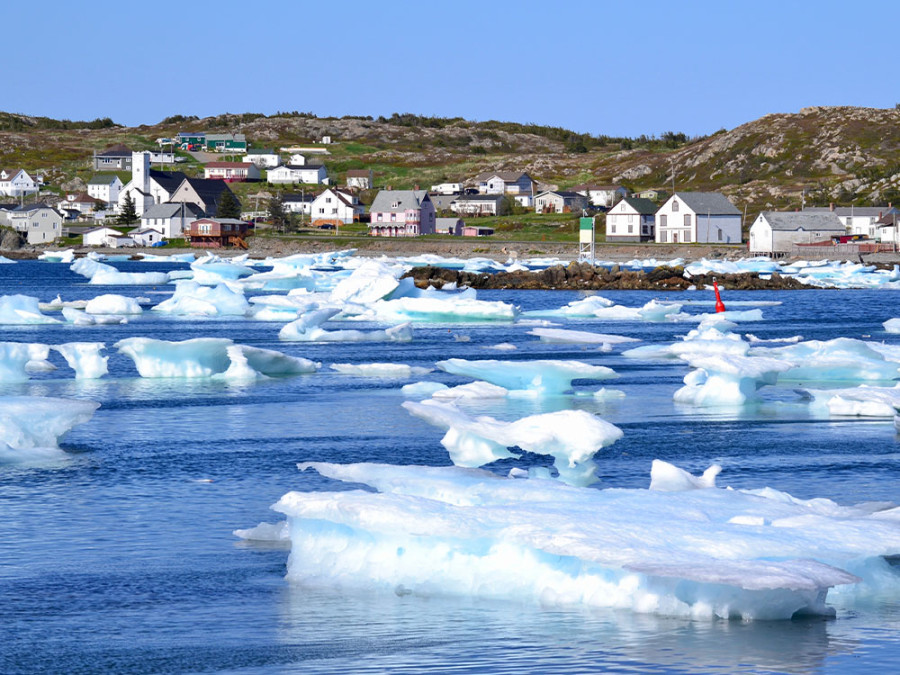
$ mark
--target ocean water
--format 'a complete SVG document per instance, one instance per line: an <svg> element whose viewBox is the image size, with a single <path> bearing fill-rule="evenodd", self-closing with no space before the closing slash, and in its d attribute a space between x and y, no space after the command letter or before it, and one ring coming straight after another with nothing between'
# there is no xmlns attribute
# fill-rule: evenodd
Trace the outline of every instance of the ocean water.
<svg viewBox="0 0 900 675"><path fill-rule="evenodd" d="M542 344L521 324L416 325L414 343L312 344L278 342L279 324L236 319L179 319L147 313L121 326L0 326L0 340L23 342L115 341L136 335L176 341L194 337L222 337L323 362L320 373L251 383L139 379L130 360L111 351L110 376L95 382L77 382L57 354L50 356L61 370L36 374L24 384L0 384L0 395L61 396L94 400L102 404L90 421L63 437L64 461L0 467L0 673L163 673L200 672L261 673L513 673L656 672L689 673L778 672L801 673L893 672L900 667L900 605L880 599L834 618L775 622L691 621L609 610L543 608L527 602L410 596L294 586L284 579L288 551L283 546L242 543L232 530L282 519L268 508L290 490L341 489L313 472L298 473L296 463L309 461L450 465L439 431L401 409L400 381L346 376L329 369L331 363L399 362L427 367L444 358L568 358L613 368L621 377L604 385L627 392L626 399L602 402L586 397L468 402L466 411L506 419L577 406L622 427L624 438L598 455L602 487L647 487L651 461L658 457L696 473L715 461L725 468L719 483L739 488L775 487L801 498L828 497L844 505L869 500L900 501L900 443L891 421L816 417L790 388L767 390L764 403L735 411L678 407L671 399L688 367L631 360L587 346ZM900 336L883 333L881 322L900 315L893 291L726 292L725 301L780 301L763 309L764 321L741 324L741 330L765 339L801 335L806 339L861 338L898 344ZM0 265L0 294L23 293L44 301L86 299L106 292L164 300L172 287L93 287L65 265L37 262ZM584 321L561 322L568 328L633 336L647 344L671 342L691 325ZM581 296L573 291L483 292L478 297L538 309L559 307ZM604 292L605 297L635 307L651 300L712 300L703 293ZM187 265L119 262L121 271L185 270ZM466 381L438 371L423 378L452 385ZM518 350L502 353L488 348L506 341ZM594 390L598 383L576 383L576 389ZM528 456L525 461L546 465L546 458ZM710 307L688 306L686 312L710 311Z"/></svg>

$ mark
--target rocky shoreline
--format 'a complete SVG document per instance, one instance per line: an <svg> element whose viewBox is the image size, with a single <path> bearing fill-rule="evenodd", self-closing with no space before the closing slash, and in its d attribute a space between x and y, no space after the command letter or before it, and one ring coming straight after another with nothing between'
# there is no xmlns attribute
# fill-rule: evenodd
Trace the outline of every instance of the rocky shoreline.
<svg viewBox="0 0 900 675"><path fill-rule="evenodd" d="M404 276L413 278L417 287L424 288L431 286L439 289L448 283L480 289L553 290L631 290L678 291L694 287L698 289L711 288L715 280L722 289L735 290L797 290L811 288L795 279L774 273L769 278L761 278L758 273L711 275L695 275L690 278L684 277L684 267L660 266L649 272L626 270L621 269L616 265L609 269L585 263L572 262L567 266L559 265L538 271L523 271L490 273L476 273L429 266L414 268Z"/></svg>

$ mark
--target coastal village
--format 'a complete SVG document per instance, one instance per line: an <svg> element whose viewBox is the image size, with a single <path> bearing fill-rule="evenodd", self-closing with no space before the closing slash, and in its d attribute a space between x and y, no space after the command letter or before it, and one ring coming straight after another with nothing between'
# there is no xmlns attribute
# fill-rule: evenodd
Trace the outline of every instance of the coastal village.
<svg viewBox="0 0 900 675"><path fill-rule="evenodd" d="M93 172L84 189L60 195L44 189L42 172L23 168L0 169L0 225L13 229L30 245L51 245L80 236L82 246L111 248L160 247L176 242L199 248L248 248L248 238L261 231L317 230L324 234L356 226L371 237L491 237L495 230L479 220L514 213L580 215L579 252L586 253L596 240L610 243L707 244L741 246L751 255L829 257L898 250L897 217L900 211L890 203L848 207L822 206L747 214L721 193L658 188L633 190L622 184L582 183L564 191L522 169L491 171L421 188L399 189L379 185L374 169L350 169L333 176L327 167L329 148L340 141L327 136L307 146L273 148L253 147L244 134L191 131L156 140L156 148L136 150L119 142L83 159ZM237 183L257 185L256 194L244 192L243 200L232 189Z"/></svg>

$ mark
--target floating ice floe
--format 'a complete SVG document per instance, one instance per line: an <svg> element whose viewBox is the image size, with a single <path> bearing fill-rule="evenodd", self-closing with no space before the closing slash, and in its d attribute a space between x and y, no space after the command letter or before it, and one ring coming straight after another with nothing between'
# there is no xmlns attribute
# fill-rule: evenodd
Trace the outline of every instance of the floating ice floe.
<svg viewBox="0 0 900 675"><path fill-rule="evenodd" d="M97 296L86 303L84 310L87 314L96 315L137 315L143 312L142 308L139 303L135 298L120 295L110 294Z"/></svg>
<svg viewBox="0 0 900 675"><path fill-rule="evenodd" d="M849 338L837 338L829 341L810 340L779 347L752 347L750 355L779 359L792 365L791 369L779 376L779 381L803 382L836 381L863 382L876 380L889 381L900 377L900 354L892 354L891 347Z"/></svg>
<svg viewBox="0 0 900 675"><path fill-rule="evenodd" d="M214 261L208 261L201 259L192 263L190 267L193 273L192 280L200 285L213 286L234 281L254 274L252 270L240 264L230 262Z"/></svg>
<svg viewBox="0 0 900 675"><path fill-rule="evenodd" d="M412 330L408 323L401 324L385 329L366 331L352 329L346 330L326 330L320 326L341 312L336 308L323 308L304 313L300 318L284 326L279 333L279 339L285 341L322 342L404 342L412 341Z"/></svg>
<svg viewBox="0 0 900 675"><path fill-rule="evenodd" d="M723 470L720 465L715 464L706 469L701 476L694 476L688 472L667 462L655 458L651 465L651 481L649 489L664 492L680 492L695 489L716 488L716 477Z"/></svg>
<svg viewBox="0 0 900 675"><path fill-rule="evenodd" d="M101 342L70 342L52 347L63 356L67 363L75 372L76 379L99 379L108 373L108 357L100 353L105 350L105 344Z"/></svg>
<svg viewBox="0 0 900 675"><path fill-rule="evenodd" d="M37 343L0 342L0 382L24 382L31 378L28 373L30 364L44 362L49 356L49 346Z"/></svg>
<svg viewBox="0 0 900 675"><path fill-rule="evenodd" d="M775 384L779 374L791 369L791 364L771 358L741 356L736 354L705 356L698 354L684 354L680 356L694 368L684 379L685 386L674 393L674 401L697 406L721 406L742 405L757 399L757 391L764 386Z"/></svg>
<svg viewBox="0 0 900 675"><path fill-rule="evenodd" d="M604 366L594 366L579 361L563 360L504 361L496 360L482 360L476 361L454 358L435 363L437 367L449 373L486 381L517 393L525 392L535 395L557 395L572 391L572 381L577 379L594 380L605 380L619 376L611 369Z"/></svg>
<svg viewBox="0 0 900 675"><path fill-rule="evenodd" d="M94 315L88 314L84 311L73 307L64 307L62 310L62 315L66 321L77 326L110 325L129 323L127 317L114 314L102 314Z"/></svg>
<svg viewBox="0 0 900 675"><path fill-rule="evenodd" d="M641 346L624 351L623 356L627 358L644 359L674 359L693 354L704 356L719 355L746 355L751 346L739 336L729 331L735 324L719 323L702 323L695 329L690 331L681 341L670 344L658 344Z"/></svg>
<svg viewBox="0 0 900 675"><path fill-rule="evenodd" d="M352 272L350 276L339 282L331 292L331 301L337 303L352 303L364 305L370 304L387 296L398 287L399 283L398 279L406 269L402 266L371 260L364 263Z"/></svg>
<svg viewBox="0 0 900 675"><path fill-rule="evenodd" d="M501 301L485 301L463 296L448 294L442 296L430 295L420 297L406 297L377 301L370 305L371 310L378 319L389 321L414 321L443 323L501 321L514 321L520 312L514 305Z"/></svg>
<svg viewBox="0 0 900 675"><path fill-rule="evenodd" d="M893 318L883 322L884 330L888 333L900 333L900 318Z"/></svg>
<svg viewBox="0 0 900 675"><path fill-rule="evenodd" d="M44 315L40 309L38 298L17 294L0 296L0 324L15 325L26 325L55 324L62 323L57 319Z"/></svg>
<svg viewBox="0 0 900 675"><path fill-rule="evenodd" d="M594 456L602 448L613 444L623 436L622 431L613 425L587 412L568 410L533 415L511 422L504 422L486 416L471 418L451 404L430 400L419 403L407 401L402 404L409 412L433 425L447 430L441 442L448 451L454 465L473 468L501 459L520 457L507 449L514 446L533 453L552 456L561 481L575 485L588 485L596 482Z"/></svg>
<svg viewBox="0 0 900 675"><path fill-rule="evenodd" d="M250 379L260 376L282 376L316 372L321 364L299 357L289 356L277 351L236 344L228 338L198 338L175 342L133 336L120 341L114 345L119 351L132 359L141 377L150 378L200 378L219 377L223 379Z"/></svg>
<svg viewBox="0 0 900 675"><path fill-rule="evenodd" d="M541 479L504 478L477 468L308 463L298 466L349 484L364 484L375 490L322 491L318 480L314 491L286 493L272 509L285 515L291 543L287 577L293 583L404 593L526 600L545 606L602 607L697 619L786 620L802 614L834 615L828 593L847 608L868 594L897 592L900 576L884 559L900 553L900 513L896 507L842 506L823 498L801 500L773 489L735 490L713 487L713 481L668 471L662 485L675 491L583 488ZM285 531L278 523L234 533L245 538L281 539Z"/></svg>
<svg viewBox="0 0 900 675"><path fill-rule="evenodd" d="M4 256L0 255L0 264L14 264L17 262L14 260L12 260Z"/></svg>
<svg viewBox="0 0 900 675"><path fill-rule="evenodd" d="M437 382L431 382L423 381L405 385L401 388L401 392L405 397L410 398L423 399L428 398L440 391L448 389L447 385Z"/></svg>
<svg viewBox="0 0 900 675"><path fill-rule="evenodd" d="M70 269L75 272L89 279L90 285L166 285L170 279L168 273L162 272L121 272L111 265L87 258L80 258L71 264Z"/></svg>
<svg viewBox="0 0 900 675"><path fill-rule="evenodd" d="M433 398L444 400L473 399L481 399L502 398L507 397L510 393L509 389L483 381L477 381L466 384L450 387L445 386L432 394Z"/></svg>
<svg viewBox="0 0 900 675"><path fill-rule="evenodd" d="M335 363L330 366L333 370L344 374L378 378L387 378L406 379L423 375L433 371L429 368L419 367L398 363L371 363L361 364Z"/></svg>
<svg viewBox="0 0 900 675"><path fill-rule="evenodd" d="M836 416L846 416L894 418L900 405L900 384L893 387L883 387L864 385L840 389L804 389L800 391L810 397L815 405L825 406L830 414Z"/></svg>
<svg viewBox="0 0 900 675"><path fill-rule="evenodd" d="M223 284L212 287L199 284L193 281L184 280L176 282L176 289L172 297L154 306L152 311L174 315L211 317L226 316L246 316L250 311L250 306L246 299L241 291L236 291Z"/></svg>
<svg viewBox="0 0 900 675"><path fill-rule="evenodd" d="M610 348L614 345L640 341L640 339L623 336L564 329L550 328L535 328L527 332L528 334L538 336L542 342L569 344L599 344Z"/></svg>
<svg viewBox="0 0 900 675"><path fill-rule="evenodd" d="M24 396L0 396L0 462L23 462L61 457L65 455L58 447L59 438L76 425L89 421L100 404L92 401Z"/></svg>
<svg viewBox="0 0 900 675"><path fill-rule="evenodd" d="M38 259L48 262L61 263L71 263L75 258L75 253L73 249L69 249L64 251L48 251L41 253L38 257Z"/></svg>

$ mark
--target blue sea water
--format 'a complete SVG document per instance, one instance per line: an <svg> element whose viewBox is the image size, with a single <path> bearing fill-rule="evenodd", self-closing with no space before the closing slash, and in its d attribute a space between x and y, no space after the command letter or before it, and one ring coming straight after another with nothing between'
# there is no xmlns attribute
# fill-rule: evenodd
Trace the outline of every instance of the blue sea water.
<svg viewBox="0 0 900 675"><path fill-rule="evenodd" d="M332 363L398 362L427 367L444 358L568 358L611 367L622 377L606 384L627 393L626 399L603 402L587 397L469 402L466 410L504 419L574 407L590 410L623 429L625 437L598 456L603 487L647 487L651 460L661 458L697 473L714 461L725 467L720 482L738 488L774 487L802 498L827 497L845 505L868 500L900 501L900 446L891 420L823 420L788 388L769 391L765 403L737 411L678 407L671 401L687 366L629 360L591 347L546 344L527 334L530 327L503 323L416 326L414 343L312 344L278 342L279 324L236 319L176 319L148 312L120 326L0 326L0 340L23 342L115 341L137 335L169 340L219 336L320 361L324 368L317 374L250 383L139 379L130 360L111 349L110 375L100 381L76 381L56 353L51 358L61 369L35 375L28 383L0 385L0 395L63 396L100 402L93 419L62 438L67 459L41 465L0 465L0 673L150 673L213 672L246 673L513 673L656 672L687 673L779 672L800 673L892 672L900 668L900 606L887 599L826 619L777 622L692 621L593 609L548 609L523 603L362 593L293 586L284 580L287 549L242 542L231 531L282 518L268 508L290 490L336 489L332 482L296 468L297 461L449 465L439 431L402 410L401 381L344 376L327 368ZM764 321L740 327L758 337L859 338L898 343L900 335L885 334L880 323L900 314L893 291L726 292L726 301L781 301L763 309ZM24 293L44 301L86 299L106 292L164 300L172 287L93 287L62 264L24 262L0 266L0 294ZM568 328L629 335L650 343L669 343L690 329L690 325L583 321L564 322ZM512 302L527 310L559 307L581 296L563 291L482 291L479 298ZM665 300L710 299L701 293L610 292L605 297L635 307L655 297ZM116 262L122 271L182 270L187 265ZM465 381L438 371L426 377L452 385ZM510 353L486 349L504 341L519 347ZM598 388L596 383L575 384L586 392Z"/></svg>

